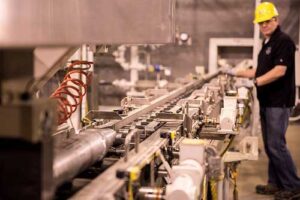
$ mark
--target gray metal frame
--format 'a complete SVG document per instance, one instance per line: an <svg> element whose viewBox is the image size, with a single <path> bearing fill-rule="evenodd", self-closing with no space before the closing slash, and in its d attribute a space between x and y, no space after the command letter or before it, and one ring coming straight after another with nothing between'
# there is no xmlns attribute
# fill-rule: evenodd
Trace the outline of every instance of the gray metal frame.
<svg viewBox="0 0 300 200"><path fill-rule="evenodd" d="M63 0L28 0L24 1L16 0L0 0L0 22L1 26L0 41L1 48L10 47L32 47L49 45L60 46L71 46L85 44L122 44L161 43L169 43L173 42L175 38L174 11L174 0Z"/></svg>

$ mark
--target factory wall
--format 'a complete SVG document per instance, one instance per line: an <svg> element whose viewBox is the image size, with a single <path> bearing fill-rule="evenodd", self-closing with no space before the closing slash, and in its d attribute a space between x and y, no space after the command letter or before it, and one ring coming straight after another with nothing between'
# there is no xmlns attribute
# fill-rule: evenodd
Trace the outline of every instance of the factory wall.
<svg viewBox="0 0 300 200"><path fill-rule="evenodd" d="M185 32L190 34L192 39L192 46L164 45L157 50L152 52L152 62L161 64L172 67L174 76L181 76L189 72L194 71L194 67L198 65L208 67L208 52L209 38L214 37L253 37L253 32L254 28L253 23L252 24L255 5L255 0L177 0L176 7L176 27L179 32ZM282 29L288 33L296 43L298 42L299 20L300 0L273 0L278 9L280 14L280 22L282 25ZM245 56L237 54L251 54L252 52L248 50L237 51L233 50L232 54L233 54L242 58ZM227 54L225 48L223 53Z"/></svg>
<svg viewBox="0 0 300 200"><path fill-rule="evenodd" d="M175 5L176 27L177 33L184 32L188 33L191 37L192 45L185 45L171 44L163 45L151 50L151 64L161 64L172 68L172 75L171 79L184 76L189 73L194 72L195 66L204 66L207 72L208 65L209 39L213 37L216 38L252 38L254 30L253 19L255 4L255 0L177 0ZM300 0L273 0L278 9L280 14L280 22L282 29L288 33L298 45L299 25ZM99 79L110 82L116 79L125 79L129 80L129 72L123 70L121 66L115 61L112 55L109 53L96 55L95 59L96 65L96 71L99 75ZM230 48L221 48L220 52L224 58L236 58L240 59L248 58L252 58L252 48L246 48L238 49ZM111 91L110 86L103 86L101 90L103 92L107 90ZM109 52L113 52L116 47L111 47ZM125 93L122 94L117 98L119 99L123 97Z"/></svg>

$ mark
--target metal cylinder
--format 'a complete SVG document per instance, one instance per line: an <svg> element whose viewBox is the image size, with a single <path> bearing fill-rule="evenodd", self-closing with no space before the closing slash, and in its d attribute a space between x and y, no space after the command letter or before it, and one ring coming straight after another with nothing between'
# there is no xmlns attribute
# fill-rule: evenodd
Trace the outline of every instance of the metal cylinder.
<svg viewBox="0 0 300 200"><path fill-rule="evenodd" d="M201 164L197 161L192 159L188 159L183 161L178 165L172 167L172 171L174 175L172 179L172 183L166 186L166 198L164 199L171 200L193 199L197 196L197 200L201 195L201 193L200 189L204 178L205 172L205 165Z"/></svg>
<svg viewBox="0 0 300 200"><path fill-rule="evenodd" d="M72 136L66 140L57 142L55 146L55 154L53 170L56 185L59 185L65 181L69 180L88 167L100 160L104 157L108 150L112 145L116 135L115 131L111 129L87 129L77 134Z"/></svg>
<svg viewBox="0 0 300 200"><path fill-rule="evenodd" d="M139 192L139 197L142 199L163 199L163 195L164 191L163 188L155 187L141 187L138 192Z"/></svg>

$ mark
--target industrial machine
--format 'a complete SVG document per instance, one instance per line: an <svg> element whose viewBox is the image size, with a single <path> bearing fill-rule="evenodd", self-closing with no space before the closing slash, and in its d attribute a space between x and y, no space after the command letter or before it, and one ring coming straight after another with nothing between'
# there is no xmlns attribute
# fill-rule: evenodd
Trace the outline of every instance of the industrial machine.
<svg viewBox="0 0 300 200"><path fill-rule="evenodd" d="M79 133L60 139L65 142L57 153L54 162L54 177L58 187L64 182L66 183L58 188L56 196L67 195L67 198L76 199L195 199L207 198L210 194L214 199L229 199L229 182L239 162L243 160L254 160L257 156L257 142L256 138L248 136L237 145L232 145L239 134L249 123L251 108L250 88L243 87L238 81L233 82L233 78L217 73L193 80L188 80L175 90L161 89L152 89L145 92L145 97L126 97L122 102L122 109L110 112L106 111L92 110L86 115L86 124ZM239 85L238 89L233 84Z"/></svg>
<svg viewBox="0 0 300 200"><path fill-rule="evenodd" d="M32 186L36 190L43 191L45 185L37 186L33 183L44 181L51 190L47 197L42 198L73 199L196 199L206 198L209 194L215 199L228 199L231 175L240 161L257 157L257 141L253 138L248 137L236 146L232 146L234 139L249 123L251 108L251 88L247 88L246 80L236 80L219 72L201 77L195 77L179 83L177 88L149 89L144 92L144 96L129 96L123 99L121 103L122 109L110 111L90 110L85 117L83 126L77 133L72 128L62 125L57 128L53 126L56 115L62 123L64 118L55 113L55 106L42 106L37 103L33 104L34 108L29 109L24 105L16 110L16 116L23 115L41 117L34 121L32 131L36 125L36 131L43 131L43 145L36 141L34 135L20 130L25 136L11 136L19 139L1 139L3 152L1 159L5 159L5 156L15 156L23 162L21 173L26 169L26 174L21 174L22 184L11 178L13 173L20 171L19 166L15 164L13 160L7 158L5 165L10 168L0 168L9 175L4 177L16 188L5 189L5 185L0 186L3 197L16 197L12 191L20 190L22 196L32 195L30 191ZM28 178L36 178L38 174L39 180L30 180L32 184L28 184ZM18 127L28 131L28 123L25 127ZM37 114L40 109L44 115ZM39 198L40 193L32 198ZM81 64L89 64L87 61ZM41 123L37 126L37 120ZM26 194L24 189L29 190Z"/></svg>
<svg viewBox="0 0 300 200"><path fill-rule="evenodd" d="M70 59L82 44L133 43L167 43L173 41L174 31L174 0L136 0L110 1L88 0L84 2L49 0L42 1L34 0L23 2L16 0L5 0L0 3L0 20L6 19L0 35L0 74L0 122L0 199L204 199L209 198L221 200L229 199L229 180L235 178L237 164L241 161L255 159L257 155L257 140L242 133L249 125L252 101L251 96L251 87L242 80L237 80L219 72L184 79L174 87L153 88L144 91L142 96L128 96L121 101L122 108L117 110L103 111L96 108L89 109L84 115L81 123L70 127L66 122L86 97L88 81L92 74L89 70L93 63L88 56L81 55ZM48 98L42 98L41 89L60 68L67 73L59 86ZM20 6L19 11L14 10L15 6ZM238 193L233 189L235 197Z"/></svg>

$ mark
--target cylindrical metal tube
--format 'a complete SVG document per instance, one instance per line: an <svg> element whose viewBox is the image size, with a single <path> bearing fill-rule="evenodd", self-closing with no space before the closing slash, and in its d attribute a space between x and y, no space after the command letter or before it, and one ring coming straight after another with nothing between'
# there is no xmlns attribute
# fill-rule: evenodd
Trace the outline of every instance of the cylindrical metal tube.
<svg viewBox="0 0 300 200"><path fill-rule="evenodd" d="M115 131L111 129L86 129L79 134L73 135L69 138L63 141L58 142L55 147L55 154L53 170L56 185L59 185L65 181L69 180L82 171L93 164L97 161L101 160L105 155L113 143L116 135Z"/></svg>
<svg viewBox="0 0 300 200"><path fill-rule="evenodd" d="M163 195L164 191L163 188L155 187L143 187L139 189L139 195L141 199L163 199Z"/></svg>
<svg viewBox="0 0 300 200"><path fill-rule="evenodd" d="M187 159L183 161L178 165L172 167L172 171L174 175L172 179L172 183L166 186L166 200L170 200L193 199L196 197L200 197L201 195L200 189L203 182L204 177L205 173L205 165L201 164L197 161L192 159Z"/></svg>

